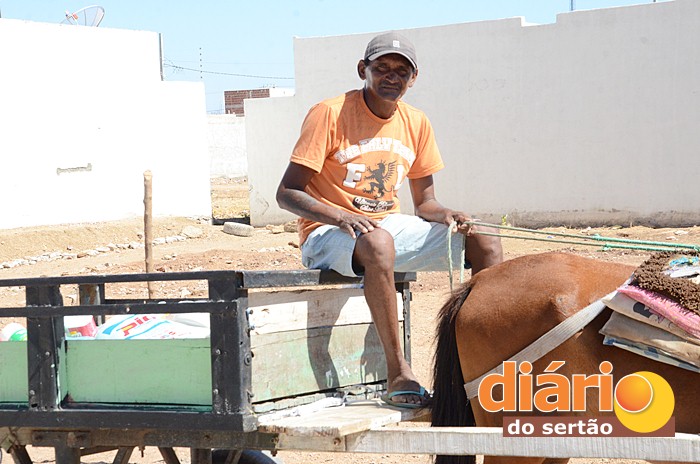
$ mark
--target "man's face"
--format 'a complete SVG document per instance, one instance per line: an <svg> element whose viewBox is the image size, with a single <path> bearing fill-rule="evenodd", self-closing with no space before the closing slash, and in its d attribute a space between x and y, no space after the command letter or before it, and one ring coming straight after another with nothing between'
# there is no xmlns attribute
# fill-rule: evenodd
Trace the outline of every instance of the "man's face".
<svg viewBox="0 0 700 464"><path fill-rule="evenodd" d="M417 74L407 59L401 55L397 54L386 54L372 61L367 65L360 61L358 70L361 78L365 79L365 90L369 92L371 97L382 100L395 102L399 100L413 84Z"/></svg>

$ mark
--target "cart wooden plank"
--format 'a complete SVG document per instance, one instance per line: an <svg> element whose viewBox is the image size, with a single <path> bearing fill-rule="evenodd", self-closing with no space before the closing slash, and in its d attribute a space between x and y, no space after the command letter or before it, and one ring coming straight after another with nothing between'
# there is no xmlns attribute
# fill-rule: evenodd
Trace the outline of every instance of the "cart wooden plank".
<svg viewBox="0 0 700 464"><path fill-rule="evenodd" d="M135 340L72 340L67 343L66 374L65 387L73 402L78 403L168 404L211 406L212 385L209 362L211 355L208 339L185 339Z"/></svg>
<svg viewBox="0 0 700 464"><path fill-rule="evenodd" d="M361 288L339 288L339 289L282 291L276 292L249 292L248 303L249 320L253 334L263 334L306 329L319 327L371 323L372 319L370 311ZM403 304L402 295L397 291L396 296L399 321L403 321Z"/></svg>
<svg viewBox="0 0 700 464"><path fill-rule="evenodd" d="M386 405L379 399L349 402L341 406L327 408L308 414L292 417L277 418L268 422L263 419L259 426L258 431L265 433L276 433L298 437L326 437L337 438L391 424L396 424L402 421L415 420L421 417L428 417L428 410L402 409Z"/></svg>
<svg viewBox="0 0 700 464"><path fill-rule="evenodd" d="M358 325L335 326L251 336L251 350L256 361L252 367L252 386L255 396L253 401L258 402L342 387L350 385L381 382L387 378L385 358L377 332L373 324L356 324ZM399 331L403 332L403 323L399 323Z"/></svg>
<svg viewBox="0 0 700 464"><path fill-rule="evenodd" d="M27 379L27 342L0 342L0 403L7 402L12 403L26 401L27 397L28 384Z"/></svg>
<svg viewBox="0 0 700 464"><path fill-rule="evenodd" d="M678 433L673 437L591 437L583 439L575 439L564 437L503 437L502 428L496 427L416 427L388 426L336 438L324 437L304 437L281 434L276 449L365 453L406 454L474 455L565 458L643 459L653 461L700 462L700 436Z"/></svg>

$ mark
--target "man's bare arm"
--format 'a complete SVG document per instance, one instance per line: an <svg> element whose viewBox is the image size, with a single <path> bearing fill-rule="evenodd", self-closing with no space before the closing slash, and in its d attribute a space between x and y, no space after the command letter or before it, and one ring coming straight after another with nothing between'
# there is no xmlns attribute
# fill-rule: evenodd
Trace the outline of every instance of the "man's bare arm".
<svg viewBox="0 0 700 464"><path fill-rule="evenodd" d="M311 168L290 162L284 174L277 191L276 199L280 207L306 219L327 224L336 225L356 239L356 230L365 234L378 226L377 222L367 217L350 213L323 203L315 199L305 191L306 187L316 173Z"/></svg>
<svg viewBox="0 0 700 464"><path fill-rule="evenodd" d="M471 220L469 216L464 212L452 210L441 205L437 200L435 196L434 184L432 175L410 180L411 193L415 207L415 211L416 215L428 221L443 223L448 225L456 220L460 232L465 233L469 232L470 226L461 224Z"/></svg>

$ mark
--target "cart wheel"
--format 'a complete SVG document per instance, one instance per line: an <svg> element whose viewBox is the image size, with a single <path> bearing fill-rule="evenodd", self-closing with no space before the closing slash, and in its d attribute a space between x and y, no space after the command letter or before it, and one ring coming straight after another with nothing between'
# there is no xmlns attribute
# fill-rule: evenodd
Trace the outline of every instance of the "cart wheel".
<svg viewBox="0 0 700 464"><path fill-rule="evenodd" d="M278 458L274 458L261 451L253 450L242 450L239 458L237 462L239 464L283 464L282 460ZM237 461L235 461L238 450L216 449L212 451L212 464L230 464Z"/></svg>

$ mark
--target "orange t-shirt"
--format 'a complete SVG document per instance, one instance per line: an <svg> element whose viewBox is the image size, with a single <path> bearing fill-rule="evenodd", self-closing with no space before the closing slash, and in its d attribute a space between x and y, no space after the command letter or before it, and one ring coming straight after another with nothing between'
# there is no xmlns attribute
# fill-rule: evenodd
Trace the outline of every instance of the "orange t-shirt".
<svg viewBox="0 0 700 464"><path fill-rule="evenodd" d="M312 107L304 120L299 138L292 153L291 162L311 168L319 174L313 176L306 189L307 193L323 203L378 220L399 211L398 189L403 185L406 178L413 179L431 175L444 167L430 122L423 112L401 101L390 119L382 119L373 114L365 103L362 90L354 90L335 98L326 100ZM299 222L300 242L304 242L310 232L323 224L301 218Z"/></svg>

